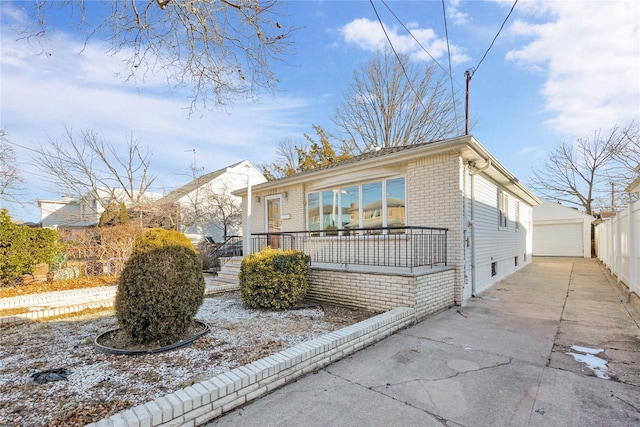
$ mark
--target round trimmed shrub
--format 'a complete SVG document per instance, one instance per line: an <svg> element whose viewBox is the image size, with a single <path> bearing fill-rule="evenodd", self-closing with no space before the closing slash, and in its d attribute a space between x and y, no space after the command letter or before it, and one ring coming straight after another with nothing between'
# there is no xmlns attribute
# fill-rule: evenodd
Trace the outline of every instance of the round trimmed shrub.
<svg viewBox="0 0 640 427"><path fill-rule="evenodd" d="M167 246L179 246L187 248L195 252L195 249L192 242L181 232L174 230L168 230L161 228L154 228L149 230L136 240L134 244L133 253L145 252Z"/></svg>
<svg viewBox="0 0 640 427"><path fill-rule="evenodd" d="M288 250L284 251L272 249L268 247L260 252L251 254L243 259L239 275L241 299L250 308L279 310L291 308L302 301L306 295L308 287L309 257L300 251Z"/></svg>
<svg viewBox="0 0 640 427"><path fill-rule="evenodd" d="M131 339L140 344L168 345L182 340L203 301L205 289L205 283L200 261L194 251L182 246L167 246L159 248L135 253L127 261L119 280L115 303L116 316L120 327Z"/></svg>

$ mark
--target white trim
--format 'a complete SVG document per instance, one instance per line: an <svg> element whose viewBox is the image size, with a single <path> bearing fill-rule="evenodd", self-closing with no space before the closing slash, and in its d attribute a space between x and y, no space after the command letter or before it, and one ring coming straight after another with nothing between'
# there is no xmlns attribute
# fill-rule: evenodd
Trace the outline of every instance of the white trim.
<svg viewBox="0 0 640 427"><path fill-rule="evenodd" d="M269 227L268 202L272 200L279 200L280 208L280 216L279 220L280 226L280 232L283 226L281 225L282 219L282 197L280 193L275 195L267 196L264 197L264 215L265 227L264 229L267 233L270 232Z"/></svg>

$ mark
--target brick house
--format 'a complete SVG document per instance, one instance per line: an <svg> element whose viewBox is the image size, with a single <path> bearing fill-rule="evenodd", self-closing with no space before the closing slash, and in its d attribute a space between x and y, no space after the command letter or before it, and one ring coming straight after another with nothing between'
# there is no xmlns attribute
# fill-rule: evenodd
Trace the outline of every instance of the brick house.
<svg viewBox="0 0 640 427"><path fill-rule="evenodd" d="M532 254L532 207L541 201L524 186L471 135L428 143L380 149L319 169L239 190L233 193L242 196L244 247L256 252L265 246L301 249L311 256L309 298L381 311L400 306L414 307L417 318L465 301L530 262Z"/></svg>

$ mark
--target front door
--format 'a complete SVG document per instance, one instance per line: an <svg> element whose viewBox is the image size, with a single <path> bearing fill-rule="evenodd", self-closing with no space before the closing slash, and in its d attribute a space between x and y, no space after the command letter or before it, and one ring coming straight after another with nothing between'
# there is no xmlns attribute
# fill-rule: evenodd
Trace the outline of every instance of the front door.
<svg viewBox="0 0 640 427"><path fill-rule="evenodd" d="M280 196L274 196L266 199L266 205L267 233L281 233L281 200ZM269 235L268 238L268 245L273 249L281 249L281 236L278 235L274 236Z"/></svg>

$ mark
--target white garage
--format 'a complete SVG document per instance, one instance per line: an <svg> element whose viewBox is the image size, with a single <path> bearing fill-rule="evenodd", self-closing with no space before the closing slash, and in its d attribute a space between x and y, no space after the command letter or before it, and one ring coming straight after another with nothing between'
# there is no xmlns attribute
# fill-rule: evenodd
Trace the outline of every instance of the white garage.
<svg viewBox="0 0 640 427"><path fill-rule="evenodd" d="M543 200L542 204L533 208L533 256L559 256L582 257L587 258L591 257L591 223L594 218L589 215L547 200Z"/></svg>

